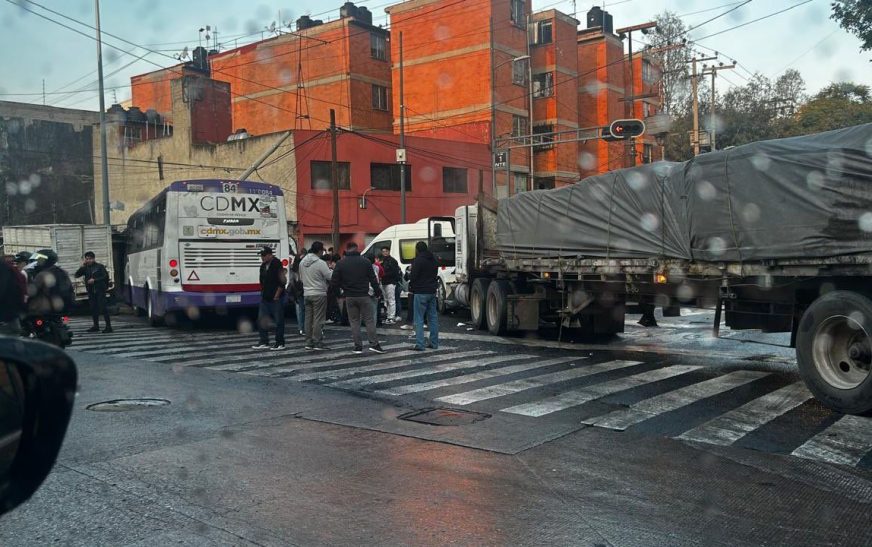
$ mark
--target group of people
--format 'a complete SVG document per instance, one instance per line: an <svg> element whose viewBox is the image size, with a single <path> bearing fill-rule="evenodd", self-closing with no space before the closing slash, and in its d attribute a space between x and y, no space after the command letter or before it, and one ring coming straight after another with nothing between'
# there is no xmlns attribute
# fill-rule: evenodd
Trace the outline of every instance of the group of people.
<svg viewBox="0 0 872 547"><path fill-rule="evenodd" d="M47 317L65 314L72 308L75 296L72 283L66 271L57 264L58 256L52 249L43 249L34 253L22 252L15 255L5 255L0 266L0 334L15 336L24 334L21 320L26 317ZM93 326L88 332L97 332L99 316L103 315L105 322L105 333L112 332L110 317L106 307L106 292L109 286L109 274L105 267L96 261L95 253L89 251L84 254L82 267L75 272L74 277L82 277L85 282L91 306Z"/></svg>
<svg viewBox="0 0 872 547"><path fill-rule="evenodd" d="M358 244L349 242L342 257L334 254L332 248L326 249L321 241L317 241L294 261L289 275L268 246L261 251L262 262L260 270L261 302L258 315L259 342L253 349L285 350L284 303L289 292L295 304L300 333L305 337L305 350L329 350L323 340L324 325L331 319L338 320L338 315L331 315L332 308L338 311L343 303L351 329L354 354L364 353L361 326L365 327L369 352L385 353L376 336L380 302L384 303L386 313L385 324L391 325L402 319L398 315L400 291L404 275L397 260L390 255L390 249L385 247L371 260L361 255ZM410 304L415 331L415 350L439 349L438 317L436 305L437 263L425 242L417 242L416 256L407 275ZM274 345L269 344L269 332L275 329ZM425 317L429 330L429 338L425 340L424 333Z"/></svg>

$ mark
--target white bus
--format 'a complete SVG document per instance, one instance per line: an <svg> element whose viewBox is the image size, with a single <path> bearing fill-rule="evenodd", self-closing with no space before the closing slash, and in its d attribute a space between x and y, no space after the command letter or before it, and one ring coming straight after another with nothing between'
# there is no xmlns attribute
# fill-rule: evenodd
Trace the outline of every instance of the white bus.
<svg viewBox="0 0 872 547"><path fill-rule="evenodd" d="M127 302L154 324L160 323L167 314L184 311L193 316L203 309L223 309L235 307L256 307L260 299L259 282L260 249L268 245L286 268L290 260L285 206L281 188L270 184L247 181L213 180L190 180L174 182L132 215L128 221L125 272L126 287L122 294Z"/></svg>

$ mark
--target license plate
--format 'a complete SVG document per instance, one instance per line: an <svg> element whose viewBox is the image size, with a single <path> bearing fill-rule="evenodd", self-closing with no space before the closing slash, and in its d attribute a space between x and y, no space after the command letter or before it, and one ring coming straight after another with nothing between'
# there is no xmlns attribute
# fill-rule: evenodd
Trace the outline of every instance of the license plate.
<svg viewBox="0 0 872 547"><path fill-rule="evenodd" d="M225 301L227 303L241 303L241 295L227 295Z"/></svg>

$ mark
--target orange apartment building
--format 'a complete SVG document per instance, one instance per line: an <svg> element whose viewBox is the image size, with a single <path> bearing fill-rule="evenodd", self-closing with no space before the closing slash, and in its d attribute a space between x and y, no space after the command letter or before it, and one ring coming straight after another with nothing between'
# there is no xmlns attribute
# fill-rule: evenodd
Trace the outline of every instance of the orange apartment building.
<svg viewBox="0 0 872 547"><path fill-rule="evenodd" d="M365 132L400 133L400 103L404 103L405 132L410 136L448 140L458 144L457 156L463 156L463 143L487 145L499 163L487 175L495 196L504 196L520 191L561 186L592 175L641 162L656 159L653 136L643 135L632 149L624 143L582 138L598 135L598 129L619 118L652 116L658 111L659 72L644 54L633 55L632 89L624 89L630 78L622 40L614 31L611 15L596 6L586 14L586 28L578 30L579 21L554 9L531 13L531 0L410 0L388 7L391 32L373 25L370 11L347 2L340 10L341 18L324 23L304 16L297 19L297 31L222 52L210 52L206 58L132 78L132 102L171 117L170 82L181 74L203 73L230 84L233 129L257 136L290 129L325 129L329 123L329 109L335 109L339 127ZM400 97L400 45L402 40L404 94ZM622 100L628 94L645 97L631 102Z"/></svg>
<svg viewBox="0 0 872 547"><path fill-rule="evenodd" d="M394 132L399 130L399 35L403 34L405 128L408 133L493 145L495 152L509 152L492 176L495 194L499 196L528 189L549 188L575 182L581 177L629 166L630 149L626 144L592 140L579 143L574 136L591 136L617 118L653 116L660 101L655 97L632 101L634 106L625 108L624 95L655 94L660 78L649 60L638 54L633 57L633 89L624 90L629 76L622 40L613 32L611 16L597 7L588 12L587 29L578 30L578 21L554 9L532 14L530 0L411 0L386 8L391 20L392 85L394 93ZM653 137L645 136L636 143L636 163L653 157Z"/></svg>
<svg viewBox="0 0 872 547"><path fill-rule="evenodd" d="M340 18L326 23L303 16L297 20L297 31L222 52L210 52L207 61L195 58L193 62L132 77L132 105L145 105L167 115L172 112L170 81L185 73L197 72L198 65L215 80L231 82L233 127L257 135L292 129L322 129L329 126L329 109L335 109L337 126L363 131L390 133L393 119L391 97L391 72L388 31L372 25L372 14L366 9L347 2L340 10Z"/></svg>

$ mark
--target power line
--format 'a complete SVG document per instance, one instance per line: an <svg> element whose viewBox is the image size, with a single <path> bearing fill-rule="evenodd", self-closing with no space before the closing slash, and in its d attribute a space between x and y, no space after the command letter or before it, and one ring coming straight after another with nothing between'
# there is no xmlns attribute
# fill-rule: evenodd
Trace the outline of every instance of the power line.
<svg viewBox="0 0 872 547"><path fill-rule="evenodd" d="M769 18L809 3L815 0L806 0L799 3L750 21L714 33L694 40L698 42L698 41L710 38L755 23Z"/></svg>

